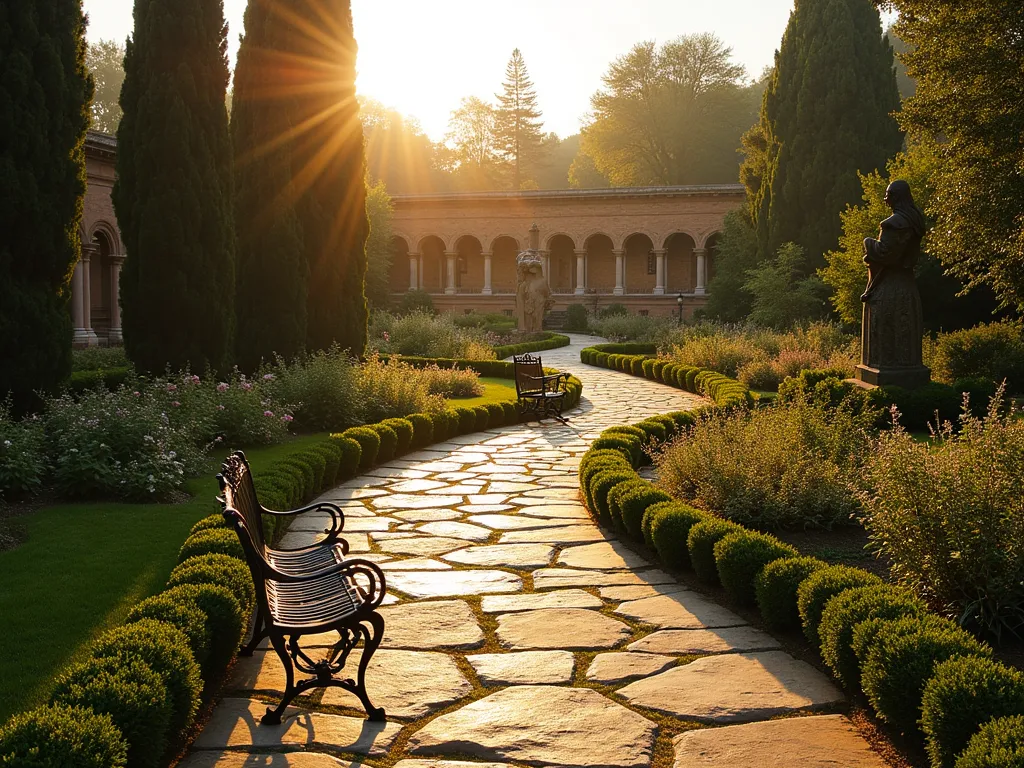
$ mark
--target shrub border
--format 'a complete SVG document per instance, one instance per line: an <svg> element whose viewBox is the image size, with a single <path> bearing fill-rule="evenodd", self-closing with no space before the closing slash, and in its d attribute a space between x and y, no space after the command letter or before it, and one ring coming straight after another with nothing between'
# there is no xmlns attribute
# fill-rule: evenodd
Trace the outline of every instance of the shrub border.
<svg viewBox="0 0 1024 768"><path fill-rule="evenodd" d="M653 483L642 478L636 470L651 462L643 448L653 448L694 423L701 414L712 411L711 407L653 417L629 427L623 426L607 429L582 457L579 472L581 490L587 510L598 525L608 526L614 516L609 517L608 506L626 494L637 504L646 505L646 509L631 511L642 518L642 531L638 533L633 526L614 526L647 548L652 549L667 566L693 570L691 559L694 542L702 549L707 547L706 535L695 540L691 532L703 521L722 521L723 517L676 500L667 502ZM841 566L807 566L814 560L783 544L769 559L755 549L767 549L761 540L772 538L729 521L711 547L718 578L740 602L748 602L755 590L759 596L758 607L766 626L776 626L779 588L765 584L769 571L783 574L782 562L798 563L806 570L798 588L789 595L794 603L799 591L801 607L807 599L816 602L812 626L804 625L817 638L818 621L838 597L876 583L896 596L907 593L899 587L883 584L875 575L863 569ZM898 636L902 622L918 623L909 633L920 632L922 647L927 649L928 633L941 632L953 638L968 634L952 621L927 612L922 615L908 610L907 617L899 620L884 612L854 619L832 612L832 623L862 619L846 628L846 635L870 622L883 624L869 650L893 641L891 635ZM928 696L924 696L911 721L918 722L923 705L926 719L942 717L947 725L943 733L953 730L960 735L978 733L984 725L952 707L938 713L928 711ZM689 532L690 552L663 551L669 536L659 537L659 525L680 514L683 533ZM953 746L941 742L942 734L924 733L929 752L935 754ZM644 353L631 355L588 348L591 360L598 355L648 359ZM860 680L846 680L833 673L840 686L860 691ZM774 590L774 602L768 606L760 603L763 589ZM923 681L925 690L936 674L934 666ZM733 561L745 559L743 570L738 574ZM653 426L663 427L670 422L675 426L664 434ZM902 671L882 669L882 676L899 675ZM634 432L637 427L647 436L642 442ZM845 600L834 603L837 611L843 610ZM951 659L969 658L954 651ZM991 652L988 645L979 641L976 645ZM887 719L871 701L877 716ZM676 549L686 549L686 541L681 548L677 537ZM737 550L749 540L750 546ZM764 564L756 563L759 554Z"/></svg>
<svg viewBox="0 0 1024 768"><path fill-rule="evenodd" d="M494 349L497 359L502 360L510 356L565 347L571 345L571 339L567 336L549 331L545 333L546 338L531 342L526 342L515 344L495 346Z"/></svg>

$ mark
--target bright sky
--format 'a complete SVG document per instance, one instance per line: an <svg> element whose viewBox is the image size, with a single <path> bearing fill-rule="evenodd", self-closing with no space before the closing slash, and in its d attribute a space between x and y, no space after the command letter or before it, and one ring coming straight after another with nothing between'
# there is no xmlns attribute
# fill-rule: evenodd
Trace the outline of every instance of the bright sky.
<svg viewBox="0 0 1024 768"><path fill-rule="evenodd" d="M547 129L564 137L576 133L610 62L640 41L652 39L662 42L690 33L714 32L734 49L735 58L755 76L772 63L794 0L510 0L504 3L491 0L352 0L356 36L360 47L358 91L419 120L430 137L439 141L445 134L450 113L464 96L474 95L489 99L499 90L512 49L520 47L536 86ZM123 41L131 32L133 0L83 0L90 19L89 40L113 38ZM237 47L246 0L225 0L232 56Z"/></svg>

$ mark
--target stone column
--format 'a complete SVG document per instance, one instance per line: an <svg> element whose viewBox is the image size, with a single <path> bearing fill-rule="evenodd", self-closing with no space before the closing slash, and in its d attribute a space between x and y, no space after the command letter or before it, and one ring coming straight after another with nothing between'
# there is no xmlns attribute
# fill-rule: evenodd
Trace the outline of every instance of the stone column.
<svg viewBox="0 0 1024 768"><path fill-rule="evenodd" d="M419 285L419 268L418 264L419 260L419 254L415 253L409 253L409 279L409 290L414 291L418 289Z"/></svg>
<svg viewBox="0 0 1024 768"><path fill-rule="evenodd" d="M706 294L706 286L707 264L706 265L707 251L703 248L699 248L694 251L697 262L697 281L694 294L700 296Z"/></svg>
<svg viewBox="0 0 1024 768"><path fill-rule="evenodd" d="M492 295L492 252L483 252L484 264L484 283L481 293L484 295Z"/></svg>
<svg viewBox="0 0 1024 768"><path fill-rule="evenodd" d="M86 336L88 346L97 346L100 340L93 330L91 324L91 260L93 255L98 255L99 249L93 245L82 245L81 263L82 268L83 326Z"/></svg>
<svg viewBox="0 0 1024 768"><path fill-rule="evenodd" d="M625 295L624 279L625 273L625 265L624 263L625 249L614 249L613 253L615 256L615 278L616 282L613 292L614 295Z"/></svg>
<svg viewBox="0 0 1024 768"><path fill-rule="evenodd" d="M656 257L656 284L653 293L659 295L664 295L666 288L666 249L655 249L653 252Z"/></svg>
<svg viewBox="0 0 1024 768"><path fill-rule="evenodd" d="M546 250L539 251L541 258L543 275L546 280L548 280L550 288L550 252Z"/></svg>
<svg viewBox="0 0 1024 768"><path fill-rule="evenodd" d="M576 260L576 285L574 293L577 295L584 295L586 291L586 258L587 250L575 250Z"/></svg>
<svg viewBox="0 0 1024 768"><path fill-rule="evenodd" d="M113 255L111 259L111 310L110 327L108 335L108 342L112 344L119 344L123 342L123 336L121 324L121 312L119 290L120 271L125 258L125 255Z"/></svg>
<svg viewBox="0 0 1024 768"><path fill-rule="evenodd" d="M446 260L446 279L445 294L456 294L456 264L457 252L445 252Z"/></svg>
<svg viewBox="0 0 1024 768"><path fill-rule="evenodd" d="M73 343L75 347L88 346L88 334L85 324L84 304L85 296L83 281L83 264L80 259L74 269L72 281L72 316L74 332L73 337Z"/></svg>

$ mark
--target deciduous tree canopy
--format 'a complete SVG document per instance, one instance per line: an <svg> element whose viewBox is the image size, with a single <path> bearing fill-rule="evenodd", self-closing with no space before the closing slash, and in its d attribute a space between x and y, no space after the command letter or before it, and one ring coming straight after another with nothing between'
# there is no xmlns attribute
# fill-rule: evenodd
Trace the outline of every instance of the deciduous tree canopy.
<svg viewBox="0 0 1024 768"><path fill-rule="evenodd" d="M86 65L92 74L95 84L95 93L92 105L91 129L112 135L116 134L122 113L119 101L120 93L125 76L123 65L125 50L124 46L112 40L102 40L89 46L86 57Z"/></svg>

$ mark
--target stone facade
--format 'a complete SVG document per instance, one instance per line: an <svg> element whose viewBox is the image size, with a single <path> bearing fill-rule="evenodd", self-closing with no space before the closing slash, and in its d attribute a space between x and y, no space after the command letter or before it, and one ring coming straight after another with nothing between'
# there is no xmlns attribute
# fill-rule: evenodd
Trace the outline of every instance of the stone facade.
<svg viewBox="0 0 1024 768"><path fill-rule="evenodd" d="M120 309L118 300L120 270L124 260L124 252L111 197L115 177L116 139L101 133L89 132L86 142L87 187L81 228L82 256L72 277L72 312L75 346L81 347L102 344L119 344L122 340Z"/></svg>
<svg viewBox="0 0 1024 768"><path fill-rule="evenodd" d="M394 232L391 288L397 294L417 288L433 294L436 308L451 311L510 311L514 308L515 256L526 246L529 228L536 223L540 227L542 251L556 311L576 302L595 308L621 302L633 311L661 314L674 314L681 305L687 316L706 302L708 281L713 273L715 247L726 213L742 204L744 191L741 185L713 185L705 186L583 190L467 193L394 197Z"/></svg>

